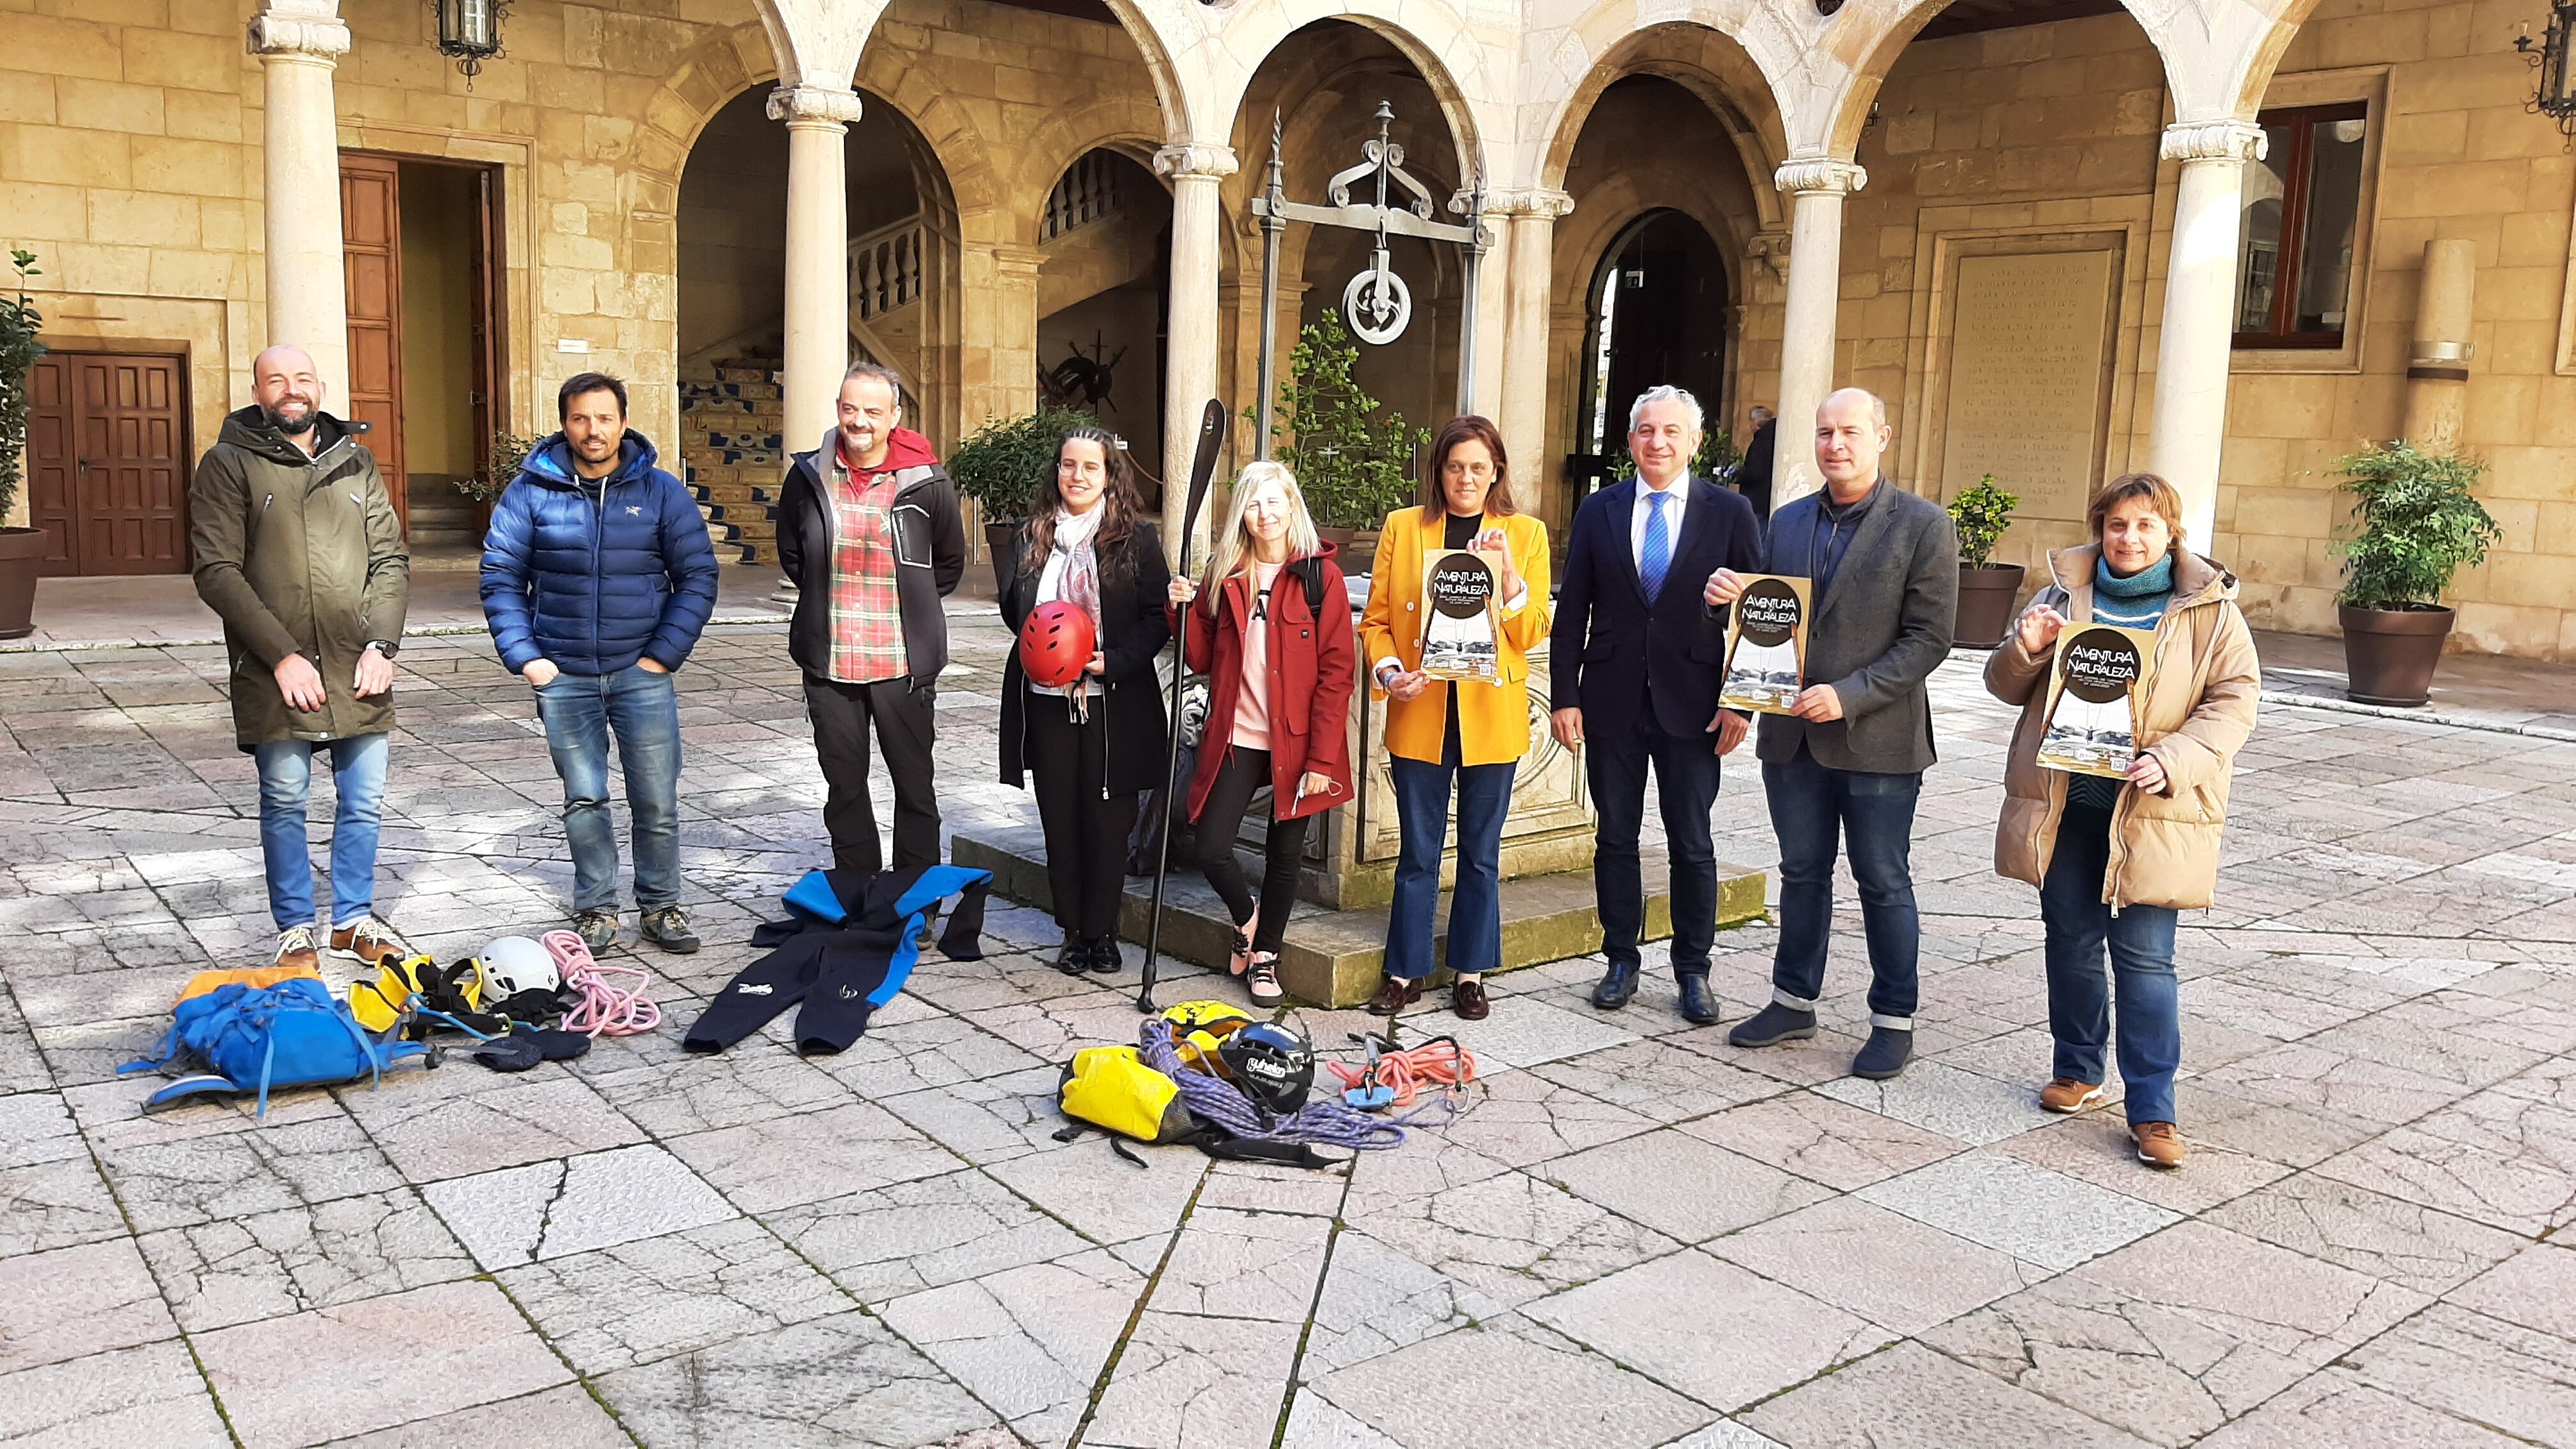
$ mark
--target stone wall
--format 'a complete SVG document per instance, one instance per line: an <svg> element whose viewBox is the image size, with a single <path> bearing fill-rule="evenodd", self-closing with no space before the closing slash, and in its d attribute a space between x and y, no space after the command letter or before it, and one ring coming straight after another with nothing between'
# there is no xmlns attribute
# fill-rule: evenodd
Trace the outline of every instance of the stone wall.
<svg viewBox="0 0 2576 1449"><path fill-rule="evenodd" d="M2464 236L2478 242L2475 346L2465 444L2492 467L2482 493L2507 535L2490 564L2459 579L2457 648L2576 659L2576 335L2564 321L2576 172L2553 125L2523 112L2531 76L2493 12L2468 4L2327 0L2289 49L2265 98L2270 107L2367 99L2378 141L2365 212L2352 344L2339 353L2236 352L2213 552L2240 572L2247 611L2258 626L2331 634L2340 566L2329 540L2341 521L2330 460L2400 431L2416 281L2426 240ZM1993 381L1950 374L1957 264L1979 254L2107 249L2115 261L2098 393L2097 479L2144 463L2176 166L2157 162L2158 133L2171 114L2162 64L2141 30L2126 16L2110 16L1915 43L1893 64L1857 156L1870 178L1847 212L1836 376L1885 395L1897 423L1896 475L1936 497L1963 481L1944 477L1953 392ZM2082 529L2062 509L2016 526L1997 557L2032 564Z"/></svg>

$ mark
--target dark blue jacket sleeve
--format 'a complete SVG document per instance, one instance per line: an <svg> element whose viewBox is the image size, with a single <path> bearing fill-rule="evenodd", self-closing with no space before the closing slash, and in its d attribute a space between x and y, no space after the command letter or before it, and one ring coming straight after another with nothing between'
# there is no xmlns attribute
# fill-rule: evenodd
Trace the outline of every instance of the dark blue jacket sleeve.
<svg viewBox="0 0 2576 1449"><path fill-rule="evenodd" d="M662 552L674 586L664 604L658 626L642 653L668 669L677 670L690 654L716 607L721 573L705 520L688 491L669 474L659 474L657 493L661 501L660 529Z"/></svg>
<svg viewBox="0 0 2576 1449"><path fill-rule="evenodd" d="M1550 645L1550 710L1578 707L1580 702L1580 677L1595 583L1591 534L1601 526L1603 510L1594 504L1602 495L1596 492L1577 507L1553 622Z"/></svg>
<svg viewBox="0 0 2576 1449"><path fill-rule="evenodd" d="M534 640L530 598L535 486L520 478L509 485L495 505L482 556L479 591L488 626L503 665L514 674L544 654Z"/></svg>

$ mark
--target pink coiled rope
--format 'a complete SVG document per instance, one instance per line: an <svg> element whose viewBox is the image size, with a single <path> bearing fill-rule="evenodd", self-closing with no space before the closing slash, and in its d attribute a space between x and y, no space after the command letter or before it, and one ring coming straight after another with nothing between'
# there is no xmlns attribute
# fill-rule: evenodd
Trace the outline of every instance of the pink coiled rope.
<svg viewBox="0 0 2576 1449"><path fill-rule="evenodd" d="M624 1037L651 1031L662 1023L661 1009L644 994L651 978L641 967L598 964L581 936L570 930L554 930L539 939L556 964L563 984L578 994L578 1002L562 1017L562 1029L597 1036Z"/></svg>

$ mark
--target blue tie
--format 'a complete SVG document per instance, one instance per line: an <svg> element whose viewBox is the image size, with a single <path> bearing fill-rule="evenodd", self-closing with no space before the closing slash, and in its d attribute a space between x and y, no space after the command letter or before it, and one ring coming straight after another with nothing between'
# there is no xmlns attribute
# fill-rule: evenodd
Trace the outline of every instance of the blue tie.
<svg viewBox="0 0 2576 1449"><path fill-rule="evenodd" d="M1644 534L1639 567L1644 593L1650 605L1657 600L1669 569L1671 548L1664 508L1669 496L1663 491L1650 491L1648 497L1650 511Z"/></svg>

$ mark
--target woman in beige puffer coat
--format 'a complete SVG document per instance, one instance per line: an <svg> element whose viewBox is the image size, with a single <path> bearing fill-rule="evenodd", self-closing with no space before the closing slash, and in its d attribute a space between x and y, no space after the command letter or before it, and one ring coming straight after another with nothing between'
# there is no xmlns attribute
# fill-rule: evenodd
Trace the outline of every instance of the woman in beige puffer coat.
<svg viewBox="0 0 2576 1449"><path fill-rule="evenodd" d="M2119 1020L2118 1050L2128 1115L2140 1160L2154 1167L2178 1167L2185 1151L2174 1121L2172 1081L2181 1055L2173 953L2178 911L2209 906L2214 890L2234 756L2253 728L2260 689L2259 663L2230 572L2184 547L2179 495L2152 474L2129 474L2105 486L2087 511L2095 543L2051 555L2052 582L2036 595L2013 633L1990 657L1984 678L1993 696L2022 708L2010 748L1996 850L1997 871L2040 888L2055 1064L2040 1105L2054 1112L2075 1112L2100 1100L2115 985ZM2092 621L2152 630L2157 644L2135 732L2140 751L2125 780L2074 775L2038 764L2054 644L2063 628Z"/></svg>

